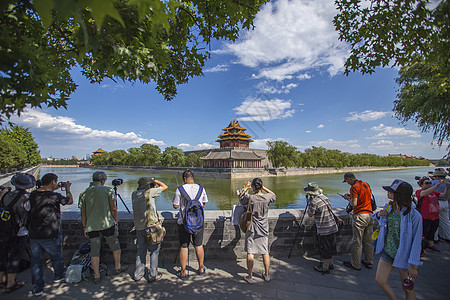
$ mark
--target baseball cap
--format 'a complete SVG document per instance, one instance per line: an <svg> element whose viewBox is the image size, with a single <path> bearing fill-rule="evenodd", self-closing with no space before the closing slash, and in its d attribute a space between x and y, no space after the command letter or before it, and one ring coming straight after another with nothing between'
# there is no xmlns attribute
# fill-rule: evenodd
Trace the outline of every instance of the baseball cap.
<svg viewBox="0 0 450 300"><path fill-rule="evenodd" d="M345 181L349 178L355 178L355 176L352 172L348 172L344 174L344 178L343 182L347 182Z"/></svg>
<svg viewBox="0 0 450 300"><path fill-rule="evenodd" d="M413 191L413 190L412 186L408 183L404 181L399 179L395 179L390 186L382 186L382 187L384 190L407 195L412 195Z"/></svg>

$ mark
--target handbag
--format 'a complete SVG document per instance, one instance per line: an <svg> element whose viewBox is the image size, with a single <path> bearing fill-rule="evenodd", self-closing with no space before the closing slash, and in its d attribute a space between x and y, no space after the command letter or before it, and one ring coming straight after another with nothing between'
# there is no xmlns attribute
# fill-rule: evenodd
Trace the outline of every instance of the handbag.
<svg viewBox="0 0 450 300"><path fill-rule="evenodd" d="M145 230L146 237L147 241L153 244L161 244L166 234L166 229L162 226L162 222L160 219L158 214L157 213L158 219L157 221L150 219L150 211L149 194L150 193L146 192L145 197L146 197L147 209L147 213L148 223L150 223Z"/></svg>
<svg viewBox="0 0 450 300"><path fill-rule="evenodd" d="M338 226L338 230L342 229L345 223L344 222L342 219L337 217L328 205L323 199L319 197L324 203L329 211L333 216L336 224Z"/></svg>
<svg viewBox="0 0 450 300"><path fill-rule="evenodd" d="M247 208L247 210L242 213L240 217L240 223L239 225L241 230L245 233L247 232L249 228L252 221L252 218L253 214L250 205L250 196L249 198Z"/></svg>

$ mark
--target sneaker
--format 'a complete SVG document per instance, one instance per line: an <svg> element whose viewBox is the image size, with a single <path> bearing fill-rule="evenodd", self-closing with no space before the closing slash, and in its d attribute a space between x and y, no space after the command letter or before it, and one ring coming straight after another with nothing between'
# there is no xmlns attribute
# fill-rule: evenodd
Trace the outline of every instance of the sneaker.
<svg viewBox="0 0 450 300"><path fill-rule="evenodd" d="M43 295L43 290L37 290L39 291L34 291L34 296L38 297Z"/></svg>
<svg viewBox="0 0 450 300"><path fill-rule="evenodd" d="M262 276L264 280L264 281L268 282L272 279L271 278L270 274L266 276L264 272L263 271Z"/></svg>
<svg viewBox="0 0 450 300"><path fill-rule="evenodd" d="M150 277L147 279L147 283L151 283L158 280L162 278L163 274L162 276L162 273L158 273L156 277Z"/></svg>
<svg viewBox="0 0 450 300"><path fill-rule="evenodd" d="M254 282L253 278L249 278L248 276L244 276L243 279L245 281L250 284L253 284Z"/></svg>
<svg viewBox="0 0 450 300"><path fill-rule="evenodd" d="M318 272L319 272L323 274L329 274L330 272L330 268L324 269L322 265L318 265L320 266L315 266L314 269L315 270Z"/></svg>
<svg viewBox="0 0 450 300"><path fill-rule="evenodd" d="M65 276L61 276L63 277L55 277L53 282L56 283L66 282L65 281Z"/></svg>

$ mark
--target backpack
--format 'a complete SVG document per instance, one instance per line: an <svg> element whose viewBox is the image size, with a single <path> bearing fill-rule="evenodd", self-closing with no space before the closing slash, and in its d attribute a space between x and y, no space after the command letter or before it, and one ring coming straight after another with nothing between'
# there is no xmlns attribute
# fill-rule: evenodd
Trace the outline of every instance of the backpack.
<svg viewBox="0 0 450 300"><path fill-rule="evenodd" d="M203 190L202 186L199 184L199 189L197 194L195 198L191 199L183 187L184 186L179 186L178 190L179 190L182 196L188 201L185 208L185 212L183 218L183 222L185 230L189 233L192 234L199 232L203 228L204 224L204 212L202 203L199 200L202 194Z"/></svg>
<svg viewBox="0 0 450 300"><path fill-rule="evenodd" d="M20 220L19 218L12 209L14 206L24 193L24 192L20 191L7 207L4 204L4 199L6 194L1 198L0 205L0 242L7 242L15 239L20 228L19 224Z"/></svg>

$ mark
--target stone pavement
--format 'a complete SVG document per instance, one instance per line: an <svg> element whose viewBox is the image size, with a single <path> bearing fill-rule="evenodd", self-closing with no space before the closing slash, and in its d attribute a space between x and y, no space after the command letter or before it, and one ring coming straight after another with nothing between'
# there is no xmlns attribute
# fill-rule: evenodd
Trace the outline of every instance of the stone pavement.
<svg viewBox="0 0 450 300"><path fill-rule="evenodd" d="M364 268L360 271L350 270L343 266L342 262L349 259L349 255L338 255L334 262L335 268L331 274L323 275L313 270L313 266L317 264L317 258L298 257L286 258L271 258L271 265L272 282L263 282L261 275L263 268L260 257L255 263L255 283L250 285L241 279L246 273L245 260L208 261L204 264L208 267L206 276L198 276L193 268L189 269L190 276L184 282L175 276L178 266L171 264L160 265L160 271L163 275L162 280L149 284L143 279L139 282L134 282L131 277L134 267L130 266L128 272L115 277L111 276L103 277L101 283L97 285L89 280L76 284L55 284L50 281L53 277L50 269L46 270L46 280L47 284L42 299L153 299L238 299L364 299L387 299L375 282L376 267L380 256L375 256L373 269L369 270ZM415 283L417 299L450 299L450 290L447 284L450 277L450 244L440 242L438 246L442 253L431 253L423 258L424 265L419 268L419 277ZM0 294L0 299L23 299L32 298L30 270L18 274L18 279L28 281L27 286L8 295ZM394 269L390 282L399 299L404 299L399 272ZM196 261L191 262L190 266L197 267Z"/></svg>

